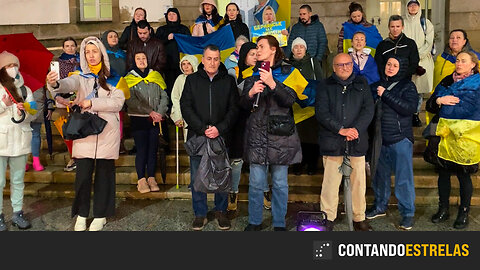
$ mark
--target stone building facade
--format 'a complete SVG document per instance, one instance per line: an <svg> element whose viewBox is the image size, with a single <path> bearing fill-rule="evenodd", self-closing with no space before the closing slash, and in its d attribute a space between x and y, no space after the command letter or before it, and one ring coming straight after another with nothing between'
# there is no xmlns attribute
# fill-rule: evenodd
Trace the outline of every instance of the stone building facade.
<svg viewBox="0 0 480 270"><path fill-rule="evenodd" d="M113 29L120 32L130 23L133 13L120 7L120 0L112 0L112 21L90 22L83 22L79 19L80 15L79 0L64 0L69 2L70 22L62 24L50 24L0 25L0 34L31 32L47 47L55 52L61 44L61 40L69 35L79 40L90 35L100 36L102 32L108 29ZM480 50L480 1L476 0L428 0L432 6L431 19L436 21L435 26L437 35L436 40L438 48L442 48L447 41L449 29L462 28L468 32L471 43L475 49ZM298 22L298 10L301 5L306 3L312 6L314 14L318 14L326 29L328 37L330 50L334 53L339 31L343 22L348 19L347 13L350 0L291 0L291 23ZM191 25L199 13L198 8L202 0L172 0L172 4L179 9L182 17L182 24ZM376 15L366 8L382 2L400 3L404 11L407 0L396 1L392 0L383 1L371 0L357 0L366 9L367 19L374 19L376 25L379 21L375 21ZM155 29L164 23L163 18L155 21L150 21ZM221 9L220 14L225 13ZM425 4L425 0L420 1Z"/></svg>

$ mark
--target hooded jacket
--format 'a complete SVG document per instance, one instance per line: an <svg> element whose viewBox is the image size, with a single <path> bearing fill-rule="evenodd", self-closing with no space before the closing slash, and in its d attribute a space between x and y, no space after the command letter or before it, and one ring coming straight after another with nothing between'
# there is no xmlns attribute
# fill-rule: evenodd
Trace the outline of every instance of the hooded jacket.
<svg viewBox="0 0 480 270"><path fill-rule="evenodd" d="M109 58L111 69L110 71L119 76L123 76L127 74L126 65L126 56L125 52L121 49L120 50L119 44L118 44L113 47L111 47L108 43L107 37L110 32L116 32L112 30L106 30L102 35L102 39L101 37L102 42L106 49Z"/></svg>
<svg viewBox="0 0 480 270"><path fill-rule="evenodd" d="M419 55L417 46L415 41L406 36L404 33L401 33L398 38L394 40L388 37L379 43L376 49L375 57L374 58L377 64L378 70L381 77L385 77L385 66L388 59L392 56L396 56L408 59L408 65L407 70L405 75L411 80L411 76L415 74L418 66L419 60Z"/></svg>
<svg viewBox="0 0 480 270"><path fill-rule="evenodd" d="M73 143L72 157L77 158L118 159L120 143L120 127L119 112L122 108L125 100L124 92L108 84L109 89L105 89L98 85L98 97L91 98L92 106L84 111L95 113L108 122L100 135L91 135L85 138L74 140ZM67 93L73 91L77 92L76 98L73 104L78 104L92 94L97 80L92 74L85 56L85 49L87 42L92 41L99 47L103 57L103 64L110 70L110 64L108 55L105 48L100 40L95 37L87 37L82 41L80 49L80 56L81 74L76 74L58 81L58 88L53 88L51 85L47 84L48 89L55 95L57 93Z"/></svg>
<svg viewBox="0 0 480 270"><path fill-rule="evenodd" d="M197 72L187 76L183 92L180 100L181 112L183 117L188 124L189 130L187 140L195 134L199 136L205 136L205 131L208 126L214 126L218 129L219 135L223 137L227 146L230 146L231 132L237 118L238 112L237 104L238 102L238 93L234 78L228 74L224 65L221 62L218 71L211 81L204 68L203 64L199 64Z"/></svg>
<svg viewBox="0 0 480 270"><path fill-rule="evenodd" d="M346 148L346 138L338 133L341 128L354 128L358 131L359 135L358 139L348 142L349 147L348 152L348 156L364 156L368 148L368 134L367 130L374 114L374 104L367 81L361 76L357 76L353 73L347 80L342 80L334 74L321 82L318 86L315 108L315 115L320 124L319 129L318 140L320 148L320 154L326 156L344 156Z"/></svg>
<svg viewBox="0 0 480 270"><path fill-rule="evenodd" d="M431 52L434 40L434 27L430 20L423 18L425 21L425 31L421 23L422 10L421 7L416 15L410 15L408 10L404 21L405 27L403 31L405 35L414 40L417 46L420 60L419 65L423 67L427 72L421 76L415 75L412 78L416 86L419 93L430 93L433 89L433 84L434 62Z"/></svg>
<svg viewBox="0 0 480 270"><path fill-rule="evenodd" d="M218 10L217 5L215 0L203 0L199 6L199 10L201 14L195 21L191 28L192 36L203 36L211 33L217 30L223 23L223 18L218 14ZM204 13L203 4L210 4L214 7L212 11L211 18L207 18Z"/></svg>
<svg viewBox="0 0 480 270"><path fill-rule="evenodd" d="M293 134L289 136L281 136L268 133L267 128L269 115L276 115L289 116L293 119L292 107L297 97L296 92L292 89L274 78L276 85L275 89L271 89L267 86L260 96L257 109L251 113L247 121L245 132L244 158L246 162L263 165L289 165L301 162L302 156L299 137L296 128ZM256 99L255 96L250 98L248 93L251 89L256 81L260 79L260 75L256 75L245 78L243 91L240 100L240 106L247 110L251 110ZM282 73L290 72L292 66L282 61L275 63L271 70L280 69ZM254 72L259 68L255 67Z"/></svg>
<svg viewBox="0 0 480 270"><path fill-rule="evenodd" d="M8 157L12 157L29 154L31 151L32 127L31 129L30 124L34 117L28 113L26 114L25 120L18 124L11 121L12 117L18 120L20 118L16 104L12 104L11 106L8 106L0 99L0 156ZM17 90L17 95L22 97L22 92L20 87L24 85L24 81L22 76L19 71L14 83ZM29 87L25 86L27 96L25 100L27 102L34 101L32 92ZM0 83L0 96L8 95L4 86ZM17 57L12 54L15 61L20 67L20 64ZM6 52L2 52L4 55Z"/></svg>
<svg viewBox="0 0 480 270"><path fill-rule="evenodd" d="M169 34L179 34L190 35L190 31L188 27L182 24L180 14L177 8L169 8L165 14L166 24L162 26L158 27L156 32L155 37L161 41L162 41L165 47L167 60L167 69L177 70L177 63L179 63L179 53L177 43L174 38L170 40L168 38ZM178 20L174 22L168 20L168 12L176 12Z"/></svg>
<svg viewBox="0 0 480 270"><path fill-rule="evenodd" d="M179 64L180 70L183 72L177 78L172 89L171 97L172 105L170 117L174 123L178 121L183 119L180 106L180 101L183 91L185 83L187 76L181 66L182 62L187 61L192 65L194 74L198 69L198 60L195 56L191 55L186 55L180 60ZM184 120L183 130L184 140L186 143L188 129L187 128L188 124Z"/></svg>
<svg viewBox="0 0 480 270"><path fill-rule="evenodd" d="M408 59L397 57L391 57L398 60L400 64L399 72L394 77L388 77L384 76L381 81L371 85L371 90L376 101L381 103L381 112L375 119L381 123L381 136L383 145L389 145L394 144L406 138L408 138L413 144L414 138L412 124L412 116L416 111L418 103L418 95L415 84L409 78L406 74L408 74ZM377 95L377 86L382 86L386 88L381 97Z"/></svg>
<svg viewBox="0 0 480 270"><path fill-rule="evenodd" d="M312 57L317 58L320 63L323 59L328 49L328 41L325 29L323 25L319 20L318 14L311 16L311 24L303 24L300 19L292 28L288 40L288 45L286 46L284 51L289 54L291 51L291 44L297 37L301 37L308 45L307 51Z"/></svg>

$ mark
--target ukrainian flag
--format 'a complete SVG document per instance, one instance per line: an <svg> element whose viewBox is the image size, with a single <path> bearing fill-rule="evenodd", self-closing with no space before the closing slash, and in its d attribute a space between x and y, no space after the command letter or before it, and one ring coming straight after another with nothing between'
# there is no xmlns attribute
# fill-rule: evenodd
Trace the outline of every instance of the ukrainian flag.
<svg viewBox="0 0 480 270"><path fill-rule="evenodd" d="M285 67L279 67L272 70L272 74L275 79L281 82L285 85L293 89L297 95L297 101L293 104L292 108L294 112L294 119L296 124L309 118L315 114L315 108L314 108L316 92L316 86L318 82L312 80L308 81L304 78L300 71L292 66L291 65L289 70L285 70ZM259 71L254 69L253 67L250 67L241 73L246 78L250 76L260 76Z"/></svg>
<svg viewBox="0 0 480 270"><path fill-rule="evenodd" d="M203 49L208 45L212 44L218 46L220 50L222 62L230 56L235 49L235 39L230 25L229 24L216 31L207 35L201 37L197 37L181 34L174 34L175 39L177 43L180 54L180 59L182 59L184 55L192 55L196 56L200 63L203 53Z"/></svg>
<svg viewBox="0 0 480 270"><path fill-rule="evenodd" d="M366 48L370 48L372 50L371 53L372 56L375 56L376 48L383 39L375 26L366 27L360 24L355 24L348 22L342 24L344 30L343 49L344 53L348 53L348 49L352 47L352 41L353 35L357 32L361 32L365 33L366 37Z"/></svg>
<svg viewBox="0 0 480 270"><path fill-rule="evenodd" d="M130 90L127 84L127 83L123 77L116 75L114 75L107 78L107 83L122 91L124 93L125 99L126 100L130 98ZM70 72L68 76L77 75L87 78L93 77L97 77L99 76L92 74L94 73L84 74L81 70L77 70L73 72Z"/></svg>
<svg viewBox="0 0 480 270"><path fill-rule="evenodd" d="M443 159L462 165L473 165L480 162L480 74L474 74L446 88L440 85L436 89L436 96L440 97L450 95L456 96L460 99L459 103L453 106L443 105L439 113L440 119L437 126L436 135L441 137L438 152L438 156Z"/></svg>

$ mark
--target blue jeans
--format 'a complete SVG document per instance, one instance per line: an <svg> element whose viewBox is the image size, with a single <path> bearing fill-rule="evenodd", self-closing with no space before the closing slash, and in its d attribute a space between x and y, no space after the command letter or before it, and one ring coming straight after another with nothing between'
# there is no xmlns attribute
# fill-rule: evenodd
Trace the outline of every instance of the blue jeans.
<svg viewBox="0 0 480 270"><path fill-rule="evenodd" d="M241 178L241 173L242 167L244 162L243 159L233 159L232 161L231 159L232 175L232 191L230 192L238 193L239 190L238 189Z"/></svg>
<svg viewBox="0 0 480 270"><path fill-rule="evenodd" d="M195 217L206 217L208 211L207 198L207 193L195 191L194 186L194 182L195 174L199 166L202 156L190 156L191 184L190 182L192 197L192 203ZM226 211L228 204L228 192L223 193L214 193L214 202L215 206L214 211Z"/></svg>
<svg viewBox="0 0 480 270"><path fill-rule="evenodd" d="M31 122L30 125L33 130L32 131L32 137L31 146L32 156L37 157L39 157L40 153L41 139L40 131L42 124L41 122Z"/></svg>
<svg viewBox="0 0 480 270"><path fill-rule="evenodd" d="M272 183L272 210L273 227L285 227L285 217L287 212L288 192L288 183L287 179L288 175L288 165L269 165L271 166L255 164L250 164L249 187L248 200L249 224L260 225L263 219L263 193L265 189L265 185L267 184L268 168L271 167Z"/></svg>
<svg viewBox="0 0 480 270"><path fill-rule="evenodd" d="M152 124L146 117L139 117L131 116L130 118L132 122L132 133L137 151L135 159L135 165L138 179L144 178L146 174L150 177L155 177L156 167L157 161L158 141L158 137L160 133L160 128L158 124L154 126Z"/></svg>
<svg viewBox="0 0 480 270"><path fill-rule="evenodd" d="M406 138L401 141L388 146L382 145L380 156L378 161L377 170L372 185L375 195L375 207L380 211L386 211L391 193L391 173L394 172L395 176L395 195L398 201L398 208L402 217L414 217L415 207L414 203L415 199L415 195L412 158L413 150L413 143Z"/></svg>

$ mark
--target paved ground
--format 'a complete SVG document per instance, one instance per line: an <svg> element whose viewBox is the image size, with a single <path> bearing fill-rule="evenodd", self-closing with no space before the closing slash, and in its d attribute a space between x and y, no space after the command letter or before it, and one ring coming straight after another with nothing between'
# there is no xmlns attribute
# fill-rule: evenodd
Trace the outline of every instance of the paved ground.
<svg viewBox="0 0 480 270"><path fill-rule="evenodd" d="M104 231L190 231L193 218L193 212L190 200L129 200L117 199L116 216L108 219ZM75 219L70 218L70 214L72 199L58 198L25 197L24 208L26 215L32 222L31 231L72 231ZM452 207L450 220L441 224L432 224L429 217L437 211L436 206L417 206L414 231L456 231L451 227L456 216L456 207ZM380 217L372 220L371 224L375 231L395 231L400 218L396 206L392 205L386 217ZM318 210L318 204L291 203L288 207L287 220L287 230L296 231L296 215L299 210L314 211ZM247 203L239 203L239 210L236 215L231 215L233 231L242 231L248 223ZM472 207L470 214L470 223L465 231L480 231L480 207ZM12 213L9 197L4 197L4 213L10 230L16 232L17 228L10 226L10 221ZM348 231L348 226L343 215L338 216L334 231ZM264 210L263 230L271 232L271 211ZM212 220L205 226L204 231L218 231L216 221ZM213 202L209 202L209 206L213 207ZM87 221L89 225L91 218Z"/></svg>

